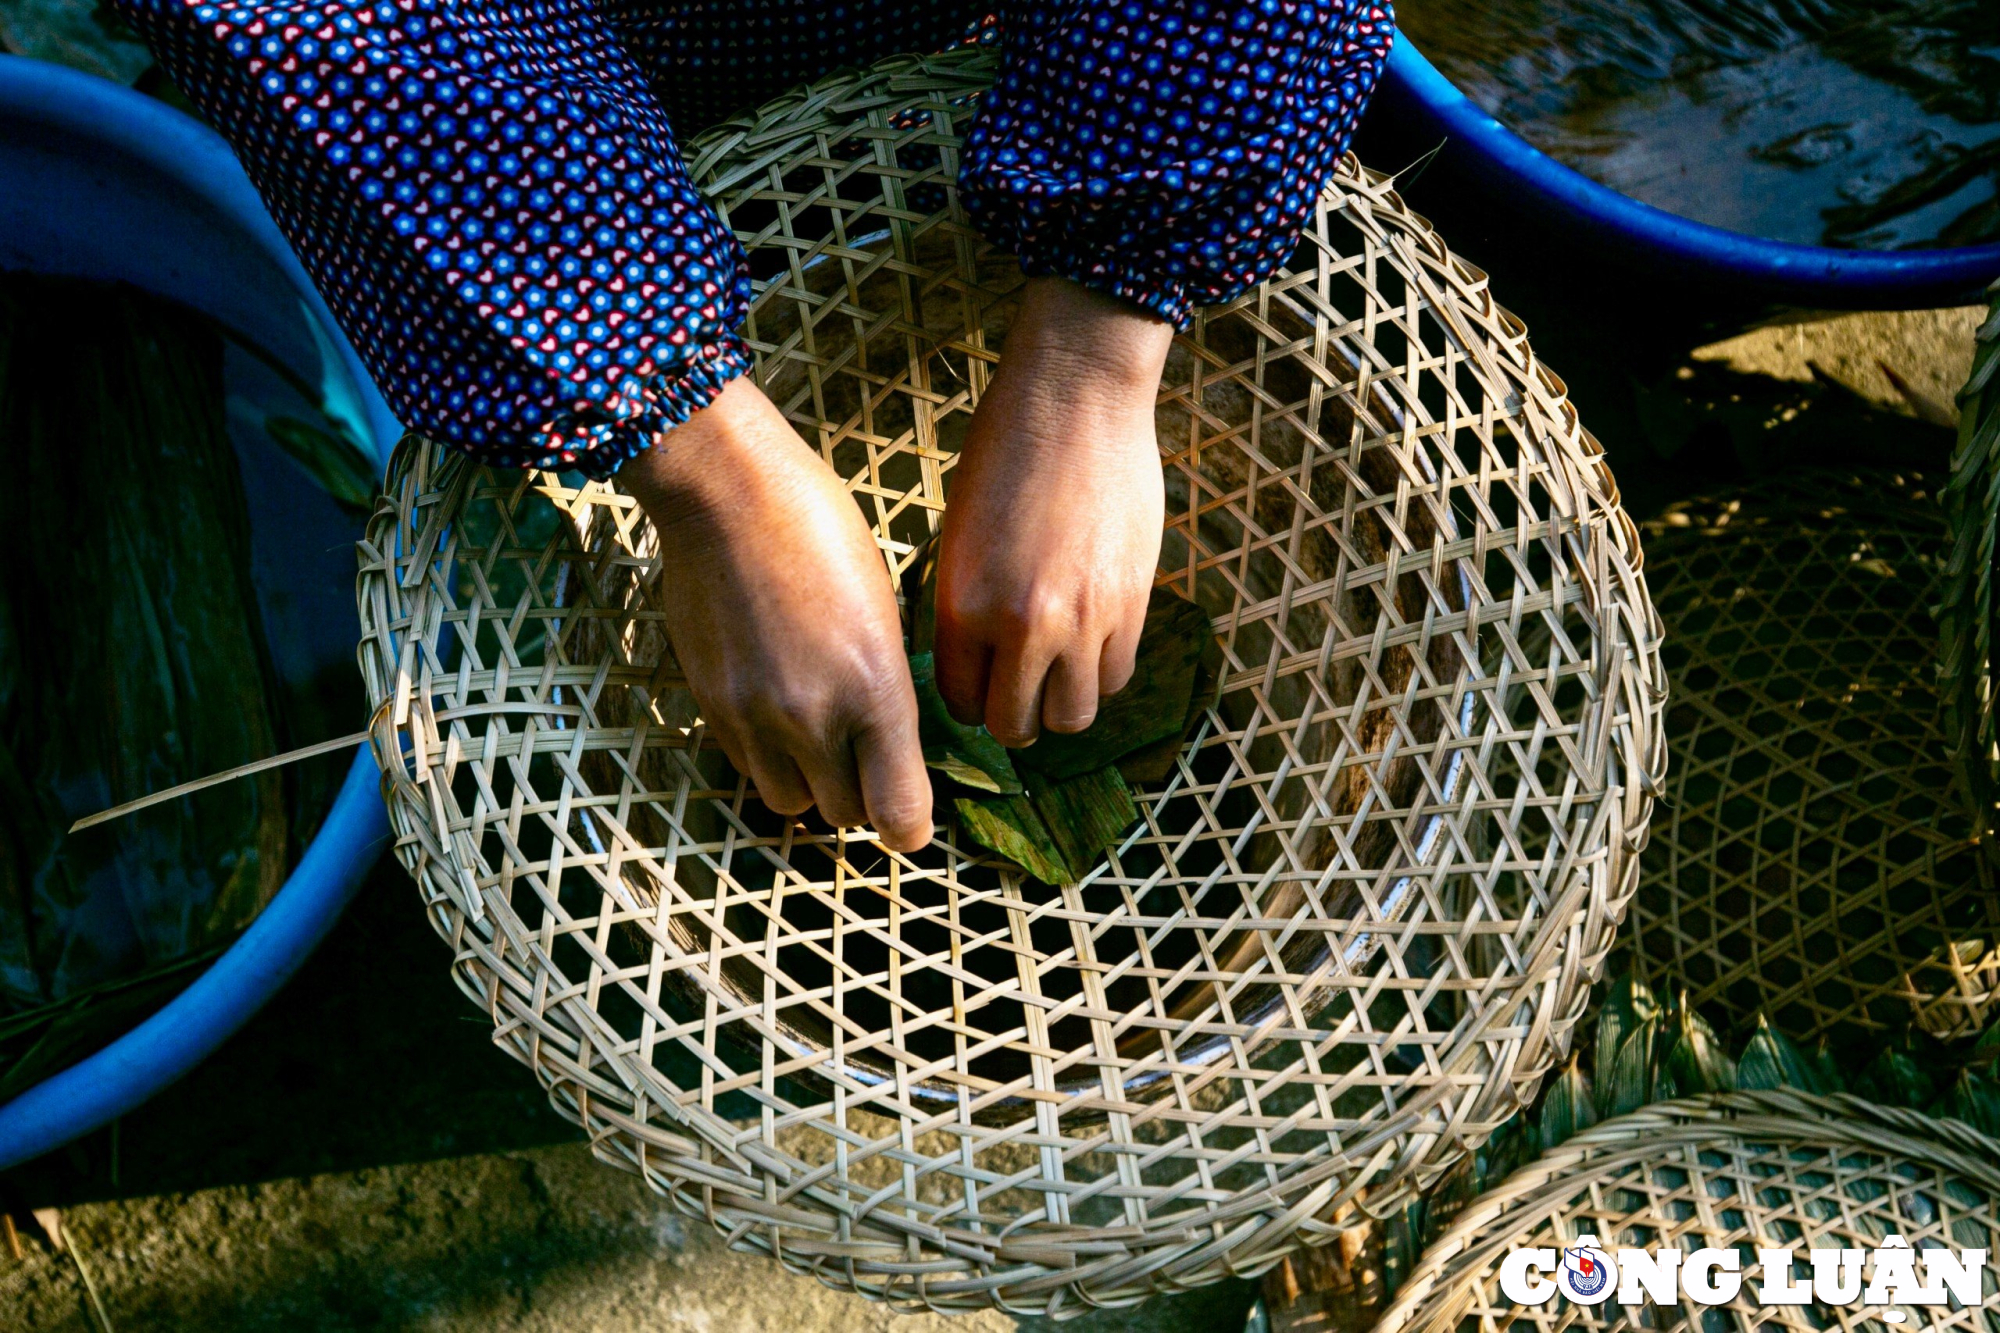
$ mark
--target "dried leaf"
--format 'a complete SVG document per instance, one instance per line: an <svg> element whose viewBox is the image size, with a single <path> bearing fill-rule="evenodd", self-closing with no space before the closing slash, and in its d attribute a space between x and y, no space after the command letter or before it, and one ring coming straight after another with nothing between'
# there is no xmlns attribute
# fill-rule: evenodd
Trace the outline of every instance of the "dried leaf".
<svg viewBox="0 0 2000 1333"><path fill-rule="evenodd" d="M1590 1080L1581 1067L1580 1057L1573 1057L1562 1074L1551 1087L1543 1102L1539 1119L1540 1138L1545 1150L1553 1149L1579 1132L1597 1123L1594 1092Z"/></svg>
<svg viewBox="0 0 2000 1333"><path fill-rule="evenodd" d="M927 652L911 655L909 664L919 708L920 741L926 764L968 787L997 794L1019 795L1024 789L1007 750L982 726L967 726L952 718L936 686L934 654Z"/></svg>
<svg viewBox="0 0 2000 1333"><path fill-rule="evenodd" d="M1735 1087L1747 1091L1790 1089L1817 1094L1824 1094L1833 1091L1812 1061L1782 1033L1771 1027L1765 1015L1760 1012L1755 1031L1747 1043L1737 1064Z"/></svg>

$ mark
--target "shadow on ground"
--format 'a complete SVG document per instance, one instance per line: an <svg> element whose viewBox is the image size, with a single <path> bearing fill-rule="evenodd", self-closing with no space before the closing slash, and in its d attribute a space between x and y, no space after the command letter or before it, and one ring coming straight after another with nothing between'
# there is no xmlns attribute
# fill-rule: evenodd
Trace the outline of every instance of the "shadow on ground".
<svg viewBox="0 0 2000 1333"><path fill-rule="evenodd" d="M372 870L353 904L295 978L238 1034L187 1077L122 1120L115 1136L107 1129L0 1178L0 1185L18 1206L66 1206L88 1200L188 1191L582 1140L581 1132L552 1112L532 1076L492 1044L490 1024L449 980L449 951L423 919L414 887L394 861L385 857Z"/></svg>

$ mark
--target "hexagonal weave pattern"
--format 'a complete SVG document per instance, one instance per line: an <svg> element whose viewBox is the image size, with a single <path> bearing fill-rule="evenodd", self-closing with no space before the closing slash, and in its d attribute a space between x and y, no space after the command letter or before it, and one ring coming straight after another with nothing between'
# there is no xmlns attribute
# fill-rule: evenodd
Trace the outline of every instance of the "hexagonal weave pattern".
<svg viewBox="0 0 2000 1333"><path fill-rule="evenodd" d="M1885 1305L1761 1305L1755 1297L1764 1277L1756 1249L1791 1247L1793 1281L1810 1272L1806 1253L1814 1248L1874 1249L1893 1233L1915 1250L1932 1246L2000 1252L2000 1144L1960 1123L1841 1097L1773 1091L1722 1094L1657 1104L1585 1131L1474 1201L1426 1251L1377 1325L1376 1333L1486 1333L1570 1329L1702 1333L1720 1329L1811 1330L1884 1329ZM1516 1305L1499 1291L1499 1265L1514 1248L1571 1246L1591 1234L1602 1248L1737 1249L1743 1282L1735 1298L1721 1305L1577 1305L1558 1295L1541 1305ZM1990 1262L1981 1269L1981 1303L1903 1306L1901 1328L2000 1330L2000 1286ZM1873 1260L1861 1266L1864 1283L1875 1280Z"/></svg>
<svg viewBox="0 0 2000 1333"><path fill-rule="evenodd" d="M2000 982L2000 912L1960 794L1935 691L1935 604L1946 541L1943 517L1922 478L1813 472L1678 506L1647 528L1653 587L1669 635L1664 655L1672 682L1668 792L1630 918L1635 971L1659 989L1683 989L1716 1020L1746 1028L1760 1009L1795 1038L1850 1037L1915 1023L1943 1037L1973 1033L1987 1020Z"/></svg>
<svg viewBox="0 0 2000 1333"><path fill-rule="evenodd" d="M1208 310L1173 349L1156 417L1169 498L1160 578L1210 611L1226 652L1224 689L1167 781L1137 790L1142 817L1079 883L1048 889L981 851L947 821L925 852L896 856L866 834L774 816L705 739L650 591L657 535L616 487L553 474L494 473L425 440L405 441L361 551L362 654L397 845L466 990L606 1159L633 1170L729 1236L826 1280L907 1306L1071 1313L1259 1269L1335 1228L1326 1218L1366 1187L1380 1200L1429 1180L1530 1096L1577 1021L1630 891L1660 763L1658 637L1630 524L1597 449L1516 322L1382 179L1346 162L1289 268L1230 307ZM955 194L958 147L989 57L961 51L828 80L689 146L698 177L749 249L760 290L747 327L762 387L848 484L895 576L939 523L957 446L1002 344L1021 275L967 226Z"/></svg>

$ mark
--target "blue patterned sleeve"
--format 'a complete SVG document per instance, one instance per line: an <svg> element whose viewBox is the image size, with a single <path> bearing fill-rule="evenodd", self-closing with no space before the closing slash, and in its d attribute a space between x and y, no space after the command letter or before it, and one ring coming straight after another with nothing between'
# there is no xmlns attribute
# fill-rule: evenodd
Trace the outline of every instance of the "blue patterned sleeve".
<svg viewBox="0 0 2000 1333"><path fill-rule="evenodd" d="M1017 0L1002 11L1002 71L975 120L961 171L972 220L992 239L1013 249L1029 274L1064 276L1131 301L1184 328L1196 304L1225 302L1268 275L1288 256L1376 81L1392 38L1393 16L1388 0Z"/></svg>
<svg viewBox="0 0 2000 1333"><path fill-rule="evenodd" d="M297 4L116 0L176 82L230 140L277 221L405 424L501 465L577 466L600 478L712 399L750 360L735 330L750 296L742 251L692 187L664 115L642 75L586 0L315 0Z"/></svg>

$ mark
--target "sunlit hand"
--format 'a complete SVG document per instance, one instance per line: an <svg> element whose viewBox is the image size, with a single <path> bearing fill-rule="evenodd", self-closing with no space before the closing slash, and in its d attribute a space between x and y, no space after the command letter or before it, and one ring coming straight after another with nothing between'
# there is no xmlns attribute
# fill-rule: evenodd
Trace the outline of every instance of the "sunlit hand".
<svg viewBox="0 0 2000 1333"><path fill-rule="evenodd" d="M739 377L711 404L619 471L619 483L642 503L659 530L662 548L661 589L673 648L711 732L770 809L793 816L813 805L836 827L871 823L887 847L911 852L931 839L931 790L919 747L916 705L890 576L859 509L831 469L801 439L759 388Z"/></svg>
<svg viewBox="0 0 2000 1333"><path fill-rule="evenodd" d="M1100 698L1118 692L1130 678L1161 542L1165 490L1154 429L1154 404L1173 329L1139 308L1058 278L1031 279L994 377L976 412L950 484L939 561L936 647L939 690L960 721L982 721L1005 745L1028 745L1044 726L1056 732L1080 732L1094 719Z"/></svg>

